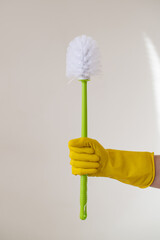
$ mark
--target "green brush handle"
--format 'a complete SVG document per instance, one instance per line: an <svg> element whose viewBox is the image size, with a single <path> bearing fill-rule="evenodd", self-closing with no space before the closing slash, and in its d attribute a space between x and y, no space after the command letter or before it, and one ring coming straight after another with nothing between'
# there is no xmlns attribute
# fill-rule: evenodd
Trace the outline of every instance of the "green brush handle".
<svg viewBox="0 0 160 240"><path fill-rule="evenodd" d="M81 220L85 220L87 217L87 175L82 175L80 178L80 218ZM82 122L81 133L81 137L87 137L87 81L90 81L87 79L83 80L79 80L82 82Z"/></svg>

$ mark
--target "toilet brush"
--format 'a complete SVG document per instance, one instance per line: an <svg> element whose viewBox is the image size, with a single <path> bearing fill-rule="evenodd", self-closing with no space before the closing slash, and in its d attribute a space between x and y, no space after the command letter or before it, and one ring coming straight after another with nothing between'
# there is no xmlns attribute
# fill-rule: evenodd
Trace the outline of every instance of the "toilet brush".
<svg viewBox="0 0 160 240"><path fill-rule="evenodd" d="M90 79L91 76L99 74L100 70L100 56L96 41L91 38L84 35L77 37L71 41L68 47L66 57L66 75L70 80L74 80L76 79L81 81L82 85L82 109L81 130L81 137L87 137L87 87L87 83ZM82 175L80 178L80 219L84 221L87 217L87 175Z"/></svg>

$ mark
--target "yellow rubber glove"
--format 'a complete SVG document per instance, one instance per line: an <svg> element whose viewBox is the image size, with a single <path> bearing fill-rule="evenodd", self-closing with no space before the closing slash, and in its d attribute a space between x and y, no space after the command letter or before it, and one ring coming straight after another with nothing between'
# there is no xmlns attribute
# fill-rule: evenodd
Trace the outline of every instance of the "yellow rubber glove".
<svg viewBox="0 0 160 240"><path fill-rule="evenodd" d="M77 175L83 175L87 174L88 176L105 177L109 177L118 180L124 183L136 186L143 188L150 186L154 180L155 174L154 157L154 153L146 152L124 151L120 150L104 149L102 145L97 141L93 139L88 138L80 138L74 139L69 141L68 145L70 150L70 155L71 160L70 164L72 165L72 174Z"/></svg>

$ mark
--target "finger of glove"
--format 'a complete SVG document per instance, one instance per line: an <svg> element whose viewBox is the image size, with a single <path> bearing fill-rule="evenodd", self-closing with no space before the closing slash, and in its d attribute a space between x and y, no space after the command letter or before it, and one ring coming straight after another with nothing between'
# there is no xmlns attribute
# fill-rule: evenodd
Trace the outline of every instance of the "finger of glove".
<svg viewBox="0 0 160 240"><path fill-rule="evenodd" d="M76 147L89 147L93 144L91 142L95 141L94 140L86 137L83 137L79 138L73 139L68 142L68 146L71 147L69 146Z"/></svg>
<svg viewBox="0 0 160 240"><path fill-rule="evenodd" d="M71 151L70 152L69 157L74 160L82 161L86 161L97 162L99 161L99 157L97 155L93 154L84 154L78 153Z"/></svg>
<svg viewBox="0 0 160 240"><path fill-rule="evenodd" d="M77 175L84 175L95 174L97 171L97 169L88 169L78 168L72 167L72 174Z"/></svg>
<svg viewBox="0 0 160 240"><path fill-rule="evenodd" d="M71 160L70 163L73 167L87 169L98 169L99 167L99 163L95 162L91 162L77 161Z"/></svg>
<svg viewBox="0 0 160 240"><path fill-rule="evenodd" d="M69 146L70 151L72 151L78 153L82 153L93 154L94 152L94 150L90 147L75 147Z"/></svg>

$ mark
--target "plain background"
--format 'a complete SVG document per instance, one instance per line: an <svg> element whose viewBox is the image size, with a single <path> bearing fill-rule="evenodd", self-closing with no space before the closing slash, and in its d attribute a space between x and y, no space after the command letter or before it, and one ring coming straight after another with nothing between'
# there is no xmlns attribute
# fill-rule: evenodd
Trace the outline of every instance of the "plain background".
<svg viewBox="0 0 160 240"><path fill-rule="evenodd" d="M102 76L92 78L88 85L88 111L89 137L95 138L106 148L129 150L148 151L160 154L160 125L158 111L160 107L156 93L160 93L160 87L155 91L156 81L160 80L156 66L160 53L160 0L136 0L132 1L118 0L42 0L22 0L6 1L0 0L0 240L61 240L65 239L122 240L147 240L160 238L160 189L148 188L144 190L120 183L116 180L97 178L90 178L88 182L88 219L84 221L79 220L79 177L72 176L69 161L68 141L73 138L80 137L81 127L81 83L77 81L68 84L65 75L66 50L69 43L74 37L85 34L94 38L100 47L102 63Z"/></svg>

